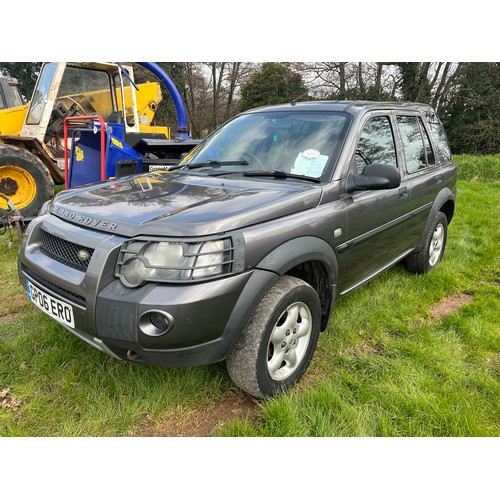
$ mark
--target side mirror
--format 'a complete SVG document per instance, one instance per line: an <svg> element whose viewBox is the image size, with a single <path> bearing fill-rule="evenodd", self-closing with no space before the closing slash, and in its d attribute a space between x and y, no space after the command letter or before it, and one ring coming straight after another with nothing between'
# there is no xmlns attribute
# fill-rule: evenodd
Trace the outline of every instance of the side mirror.
<svg viewBox="0 0 500 500"><path fill-rule="evenodd" d="M349 173L347 178L346 187L346 192L353 192L357 190L377 190L397 188L400 184L400 174L398 168L392 165L374 163L366 166L361 174L357 174Z"/></svg>

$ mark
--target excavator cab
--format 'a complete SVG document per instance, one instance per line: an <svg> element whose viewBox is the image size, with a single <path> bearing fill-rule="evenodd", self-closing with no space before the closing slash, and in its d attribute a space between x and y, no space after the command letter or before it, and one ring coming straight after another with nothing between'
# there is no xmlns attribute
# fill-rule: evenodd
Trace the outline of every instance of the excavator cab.
<svg viewBox="0 0 500 500"><path fill-rule="evenodd" d="M71 117L98 115L106 122L111 118L114 122L123 123L127 132L139 133L139 121L135 89L132 91L129 80L122 77L120 69L114 64L99 63L72 65L65 63L46 63L42 68L21 135L38 139L47 147L54 158L61 160L64 154L63 143L64 119ZM128 72L132 73L132 68L127 68ZM78 122L73 122L74 129Z"/></svg>

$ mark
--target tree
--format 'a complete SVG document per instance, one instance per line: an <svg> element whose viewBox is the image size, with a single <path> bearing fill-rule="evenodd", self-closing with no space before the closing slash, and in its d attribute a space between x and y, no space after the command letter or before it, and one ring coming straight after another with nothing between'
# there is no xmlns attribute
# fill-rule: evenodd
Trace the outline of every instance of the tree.
<svg viewBox="0 0 500 500"><path fill-rule="evenodd" d="M254 63L231 62L180 62L176 63L158 63L173 80L182 97L190 128L190 135L194 138L202 138L236 114L239 100L239 89L241 85L253 71L255 67ZM162 89L164 98L161 102L155 117L155 123L175 127L176 121L175 109L169 95ZM155 77L136 64L134 68L134 73L138 82L142 82Z"/></svg>
<svg viewBox="0 0 500 500"><path fill-rule="evenodd" d="M267 105L285 103L293 101L304 100L308 98L308 89L304 83L301 75L292 70L290 64L284 63L267 62L262 64L261 68L242 86L239 107L241 111L252 108Z"/></svg>
<svg viewBox="0 0 500 500"><path fill-rule="evenodd" d="M449 138L452 149L455 153L484 154L496 154L500 152L500 137L498 125L500 121L500 64L496 62L469 63L463 63L456 75L454 87L450 89L442 103L443 111L442 119Z"/></svg>
<svg viewBox="0 0 500 500"><path fill-rule="evenodd" d="M349 99L388 101L396 100L398 87L400 80L395 78L395 73L390 64L380 62L376 63L350 62L317 62L313 63L304 63L297 65L296 69L303 77L307 83L311 95L318 99L344 100Z"/></svg>
<svg viewBox="0 0 500 500"><path fill-rule="evenodd" d="M405 101L428 103L430 103L431 97L431 86L428 77L429 68L431 63L407 62L396 64L401 74L401 83L400 85L401 99Z"/></svg>
<svg viewBox="0 0 500 500"><path fill-rule="evenodd" d="M255 72L255 65L251 63L235 62L205 63L209 72L211 91L211 95L212 107L211 111L212 115L211 130L215 130L220 125L228 120L238 112L238 102L241 85L245 83L249 76Z"/></svg>
<svg viewBox="0 0 500 500"><path fill-rule="evenodd" d="M31 99L33 91L42 63L38 62L0 62L0 75L8 76L16 78L19 80L19 88L21 93L27 100Z"/></svg>
<svg viewBox="0 0 500 500"><path fill-rule="evenodd" d="M192 137L197 138L201 138L205 136L212 130L211 127L213 123L212 114L212 100L210 94L210 82L205 73L204 68L202 63L188 62L185 66L185 80L183 97L187 111L189 121L192 131Z"/></svg>
<svg viewBox="0 0 500 500"><path fill-rule="evenodd" d="M300 62L290 63L268 62L262 64L238 62L170 62L160 64L172 78L183 98L192 138L202 138L240 111L260 106L312 99L353 99L382 101L401 100L417 101L431 104L444 123L453 151L459 153L499 153L498 125L500 116L500 63L404 62ZM29 99L38 75L41 63L0 63L0 74L15 77L20 81L22 94ZM172 99L163 91L164 96L155 116L155 124L170 126L175 131L177 119ZM134 72L138 83L156 78L142 67L135 65Z"/></svg>
<svg viewBox="0 0 500 500"><path fill-rule="evenodd" d="M162 83L160 83L163 98L160 103L155 113L154 121L153 125L170 126L173 135L175 134L177 122L176 110L172 99ZM158 64L168 75L172 80L182 96L184 90L185 80L184 75L185 69L184 65L188 63L181 63L159 62ZM144 83L150 81L159 81L155 75L147 69L140 65L132 63L134 71L134 76L136 83Z"/></svg>

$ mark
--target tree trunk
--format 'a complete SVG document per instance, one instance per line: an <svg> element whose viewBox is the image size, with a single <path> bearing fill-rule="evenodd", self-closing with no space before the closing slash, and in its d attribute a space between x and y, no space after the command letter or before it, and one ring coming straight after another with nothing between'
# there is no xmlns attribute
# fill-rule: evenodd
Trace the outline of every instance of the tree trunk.
<svg viewBox="0 0 500 500"><path fill-rule="evenodd" d="M441 110L442 104L447 93L449 92L451 85L455 79L460 69L461 65L459 63L454 73L448 78L448 74L452 64L448 62L445 66L443 73L433 99L432 104L439 116Z"/></svg>
<svg viewBox="0 0 500 500"><path fill-rule="evenodd" d="M339 63L339 98L343 100L346 96L346 80L345 69L346 63Z"/></svg>
<svg viewBox="0 0 500 500"><path fill-rule="evenodd" d="M227 99L226 104L226 110L224 116L224 121L226 121L230 118L231 114L231 108L234 97L234 94L239 75L239 72L241 64L240 62L233 62L231 71L229 77L229 90Z"/></svg>
<svg viewBox="0 0 500 500"><path fill-rule="evenodd" d="M427 62L428 63L423 63L420 72L418 82L418 89L416 97L416 102L428 102L428 98L429 98L427 89L428 87L428 74L431 63Z"/></svg>
<svg viewBox="0 0 500 500"><path fill-rule="evenodd" d="M382 72L384 64L379 62L378 64L377 62L377 68L375 86L376 96L380 97L382 89L381 90L382 83L381 85L382 77Z"/></svg>
<svg viewBox="0 0 500 500"><path fill-rule="evenodd" d="M212 125L211 127L212 131L216 129L218 125L218 106L224 71L226 62L222 62L220 68L219 74L217 77L217 63L211 63L212 75L212 85L213 89L212 104Z"/></svg>
<svg viewBox="0 0 500 500"><path fill-rule="evenodd" d="M363 64L360 62L359 61L357 70L358 76L358 83L361 95L365 95L366 91L364 81L362 72L363 70Z"/></svg>

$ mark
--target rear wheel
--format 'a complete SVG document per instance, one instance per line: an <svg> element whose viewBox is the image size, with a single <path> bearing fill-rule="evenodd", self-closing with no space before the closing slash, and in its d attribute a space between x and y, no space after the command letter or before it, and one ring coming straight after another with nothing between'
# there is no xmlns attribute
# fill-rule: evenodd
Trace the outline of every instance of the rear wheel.
<svg viewBox="0 0 500 500"><path fill-rule="evenodd" d="M429 229L425 239L424 244L407 257L405 261L405 265L410 272L421 274L433 269L441 261L445 248L447 237L447 219L444 213L438 211Z"/></svg>
<svg viewBox="0 0 500 500"><path fill-rule="evenodd" d="M26 150L10 145L0 145L0 193L8 198L21 213L24 217L35 216L45 201L51 198L54 193L54 184L48 170L38 158ZM7 211L7 202L0 196L0 215L4 215Z"/></svg>
<svg viewBox="0 0 500 500"><path fill-rule="evenodd" d="M230 353L226 361L228 372L236 385L253 396L260 397L271 396L290 387L300 380L311 360L318 340L320 324L320 302L317 294L312 287L300 279L289 276L283 276L273 286L260 302L244 330L240 339Z"/></svg>

